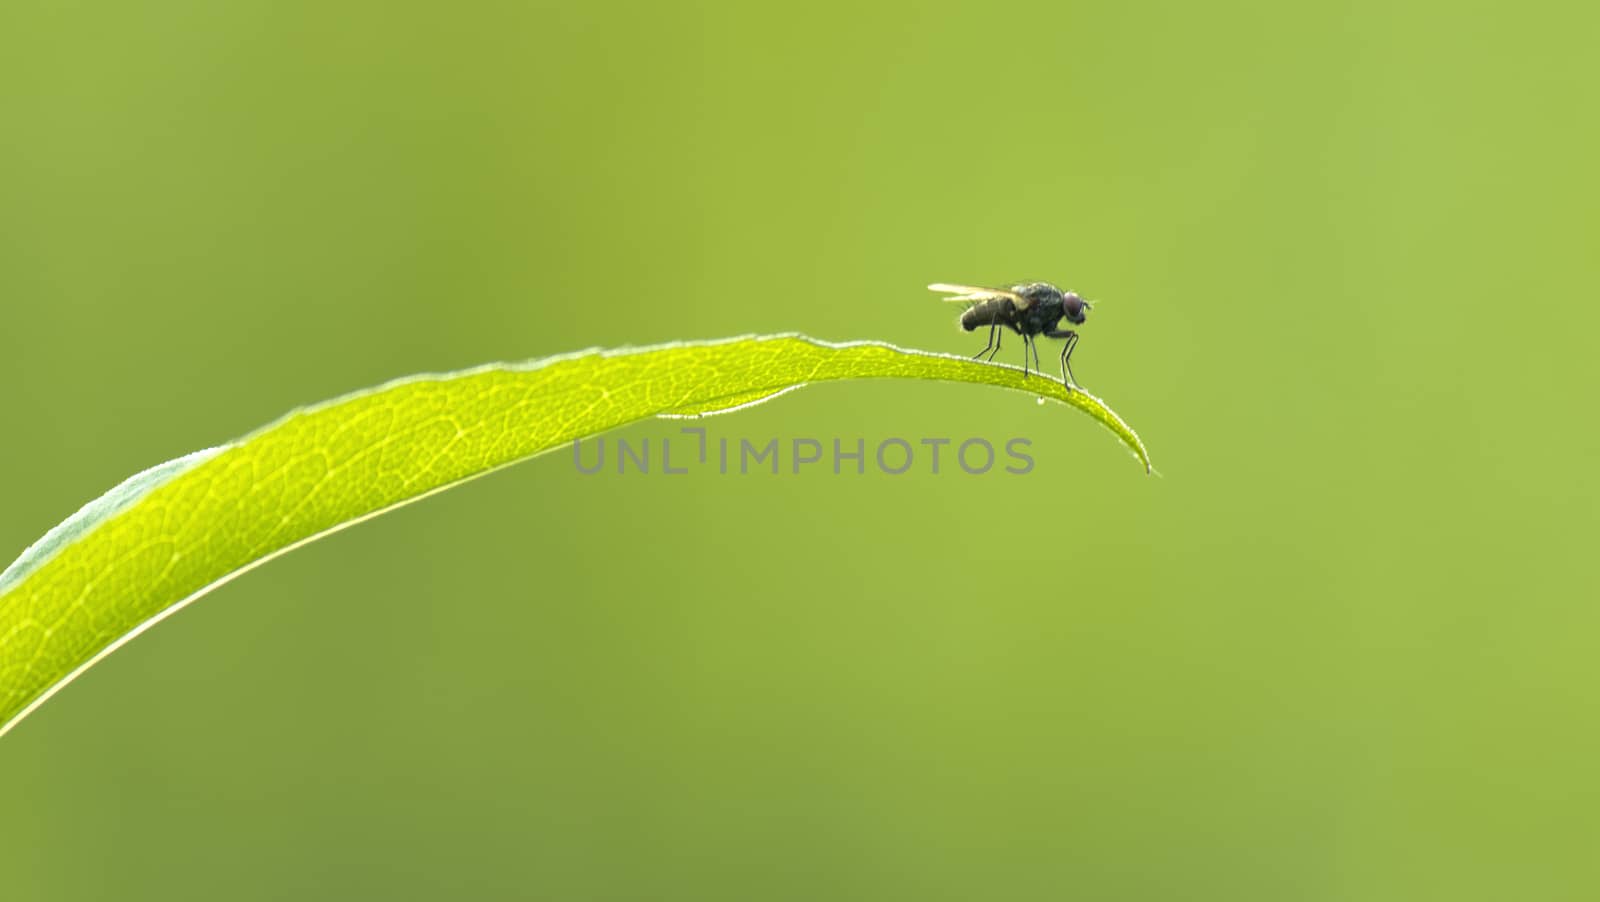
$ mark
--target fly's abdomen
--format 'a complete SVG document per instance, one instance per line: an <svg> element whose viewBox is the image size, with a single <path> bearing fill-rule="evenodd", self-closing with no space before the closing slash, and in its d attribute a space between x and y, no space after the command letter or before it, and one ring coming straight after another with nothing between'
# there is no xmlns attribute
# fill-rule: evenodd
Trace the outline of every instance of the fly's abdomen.
<svg viewBox="0 0 1600 902"><path fill-rule="evenodd" d="M1005 299L983 301L973 306L963 313L960 320L961 325L965 331L973 331L978 328L1008 322L1011 303Z"/></svg>

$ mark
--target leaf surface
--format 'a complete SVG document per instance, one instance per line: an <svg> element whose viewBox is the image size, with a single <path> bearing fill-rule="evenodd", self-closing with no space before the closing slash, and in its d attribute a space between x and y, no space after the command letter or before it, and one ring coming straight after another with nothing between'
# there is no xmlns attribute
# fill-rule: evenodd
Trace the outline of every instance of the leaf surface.
<svg viewBox="0 0 1600 902"><path fill-rule="evenodd" d="M1118 437L1149 472L1149 457L1135 432L1096 397L1016 368L872 343L831 344L796 334L610 351L595 350L519 364L498 364L455 373L412 376L293 412L242 439L159 465L129 479L51 530L0 575L0 735L79 673L134 636L218 585L288 550L349 525L532 456L652 416L697 416L747 406L810 383L851 379L892 378L971 383L1021 390L1067 404L1093 417Z"/></svg>

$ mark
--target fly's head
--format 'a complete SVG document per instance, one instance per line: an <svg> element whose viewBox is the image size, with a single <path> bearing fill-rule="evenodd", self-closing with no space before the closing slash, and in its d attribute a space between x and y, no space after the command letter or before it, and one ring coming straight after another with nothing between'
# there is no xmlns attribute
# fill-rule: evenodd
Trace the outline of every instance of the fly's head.
<svg viewBox="0 0 1600 902"><path fill-rule="evenodd" d="M1066 292L1063 297L1062 304L1064 316L1070 322L1076 325L1082 325L1086 320L1086 313L1093 308L1090 303L1082 298L1074 292Z"/></svg>

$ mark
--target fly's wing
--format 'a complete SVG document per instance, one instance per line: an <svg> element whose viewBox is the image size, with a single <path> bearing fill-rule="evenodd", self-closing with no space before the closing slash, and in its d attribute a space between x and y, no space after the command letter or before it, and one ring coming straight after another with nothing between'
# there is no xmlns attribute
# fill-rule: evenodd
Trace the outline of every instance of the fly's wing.
<svg viewBox="0 0 1600 902"><path fill-rule="evenodd" d="M1032 300L1009 290L939 283L928 285L929 290L953 295L942 299L948 302L957 302L975 304L999 300L1009 300L1017 311L1026 310L1034 304Z"/></svg>

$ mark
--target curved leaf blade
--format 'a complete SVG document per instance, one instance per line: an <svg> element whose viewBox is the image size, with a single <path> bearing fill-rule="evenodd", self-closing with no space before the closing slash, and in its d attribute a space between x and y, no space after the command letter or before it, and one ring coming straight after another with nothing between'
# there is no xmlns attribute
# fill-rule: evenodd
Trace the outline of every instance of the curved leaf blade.
<svg viewBox="0 0 1600 902"><path fill-rule="evenodd" d="M237 441L171 461L132 477L46 534L0 575L0 735L71 679L146 628L218 585L301 544L443 489L586 437L652 416L697 416L737 409L814 382L872 378L902 378L983 384L1025 391L1072 405L1110 429L1150 471L1149 456L1135 432L1097 398L1016 368L868 342L833 344L793 334L609 351L594 350L519 364L498 364L455 373L412 376L299 410Z"/></svg>

